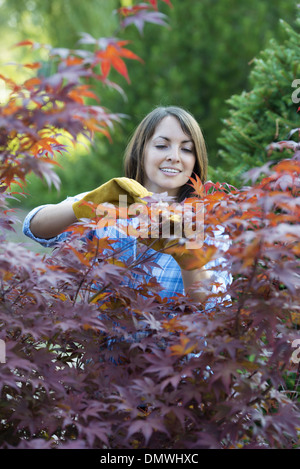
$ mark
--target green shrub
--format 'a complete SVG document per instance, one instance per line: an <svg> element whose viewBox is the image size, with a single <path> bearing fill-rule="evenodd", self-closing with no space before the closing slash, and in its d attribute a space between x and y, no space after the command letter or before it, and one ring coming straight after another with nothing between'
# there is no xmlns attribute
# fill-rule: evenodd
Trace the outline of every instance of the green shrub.
<svg viewBox="0 0 300 469"><path fill-rule="evenodd" d="M286 38L282 45L276 40L271 40L268 48L263 51L254 61L254 65L249 77L251 89L238 95L234 95L227 101L230 107L227 118L223 120L224 128L218 141L221 146L219 153L220 163L216 169L210 167L210 177L214 180L223 180L237 186L241 185L241 175L251 168L265 164L269 159L267 147L270 143L287 139L291 130L299 125L299 116L297 112L297 104L292 101L292 93L296 90L292 87L293 81L300 77L300 53L299 49L300 39L299 27L300 19L296 19L297 30L282 20L281 25L285 32ZM272 153L272 158L281 159L291 155L288 151L284 151L280 153Z"/></svg>

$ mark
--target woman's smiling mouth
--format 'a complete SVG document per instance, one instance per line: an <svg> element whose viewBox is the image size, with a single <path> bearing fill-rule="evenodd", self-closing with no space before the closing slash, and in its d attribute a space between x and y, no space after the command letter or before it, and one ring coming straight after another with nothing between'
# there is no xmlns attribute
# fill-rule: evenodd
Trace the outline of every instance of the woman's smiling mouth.
<svg viewBox="0 0 300 469"><path fill-rule="evenodd" d="M172 168L164 167L159 169L165 174L169 176L174 176L181 173L181 170L174 168Z"/></svg>

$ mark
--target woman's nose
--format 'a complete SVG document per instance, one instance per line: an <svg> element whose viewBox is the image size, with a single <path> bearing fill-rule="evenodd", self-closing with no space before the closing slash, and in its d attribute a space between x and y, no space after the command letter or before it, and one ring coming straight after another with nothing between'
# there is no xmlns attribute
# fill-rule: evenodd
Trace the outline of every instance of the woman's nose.
<svg viewBox="0 0 300 469"><path fill-rule="evenodd" d="M178 147L172 147L170 152L167 157L168 160L174 160L179 161L180 157L180 148Z"/></svg>

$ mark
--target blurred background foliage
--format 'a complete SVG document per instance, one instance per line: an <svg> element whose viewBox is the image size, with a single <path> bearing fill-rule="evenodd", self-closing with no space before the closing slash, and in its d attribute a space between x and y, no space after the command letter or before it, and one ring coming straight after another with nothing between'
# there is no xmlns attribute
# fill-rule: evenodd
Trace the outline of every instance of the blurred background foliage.
<svg viewBox="0 0 300 469"><path fill-rule="evenodd" d="M21 201L23 206L28 208L45 203L55 203L70 195L93 189L112 177L123 175L123 152L132 132L143 116L156 106L173 104L181 106L192 112L202 127L207 144L210 164L210 178L238 184L236 179L230 177L235 165L239 163L239 153L226 166L226 151L219 146L226 146L223 132L230 105L228 101L232 96L248 92L252 85L249 76L255 60L263 49L269 48L272 41L285 42L287 32L281 27L280 18L289 24L294 24L297 6L295 0L252 0L248 3L237 0L206 0L192 1L172 0L174 9L159 1L161 11L168 15L169 28L162 28L152 24L146 24L142 37L133 25L120 33L116 15L111 13L122 4L119 0L90 0L86 3L79 0L0 0L1 51L0 56L2 65L13 58L18 61L23 50L9 50L10 46L19 41L29 39L59 47L75 48L81 32L86 32L97 38L102 37L120 36L131 41L130 48L146 62L129 61L128 66L131 83L119 76L112 74L111 78L119 83L125 92L126 99L117 92L97 85L96 92L101 99L101 103L113 112L120 112L129 115L112 133L112 144L104 137L97 137L93 147L87 148L79 145L76 150L70 148L70 156L58 160L63 167L57 171L63 183L59 192L54 188L50 189L37 178L29 177L26 191L29 195ZM14 73L5 69L2 73Z"/></svg>

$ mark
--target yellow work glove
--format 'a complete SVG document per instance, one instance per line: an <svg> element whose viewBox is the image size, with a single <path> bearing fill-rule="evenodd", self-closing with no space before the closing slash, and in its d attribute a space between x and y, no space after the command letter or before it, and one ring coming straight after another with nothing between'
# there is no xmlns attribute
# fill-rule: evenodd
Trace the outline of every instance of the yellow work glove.
<svg viewBox="0 0 300 469"><path fill-rule="evenodd" d="M182 270L193 270L200 269L206 265L211 259L213 255L216 250L214 246L207 246L200 243L198 249L194 243L194 249L188 248L190 241L183 239L170 239L165 241L163 251L164 253L169 254L173 257Z"/></svg>
<svg viewBox="0 0 300 469"><path fill-rule="evenodd" d="M194 238L184 236L182 224L182 214L180 214L176 213L171 213L164 218L156 232L156 237L151 236L151 231L149 230L147 238L144 236L139 238L140 242L155 250L171 255L177 262L181 269L188 270L193 270L202 268L210 260L215 250L214 246L208 246L203 244L204 232L204 226L200 226L197 234ZM167 230L164 230L164 224L167 226ZM168 235L170 231L170 237Z"/></svg>
<svg viewBox="0 0 300 469"><path fill-rule="evenodd" d="M203 246L200 242L198 248L195 241L193 249L188 247L191 242L183 238L177 238L175 237L166 239L162 238L155 241L153 239L145 238L139 239L140 242L157 251L161 251L163 253L171 255L183 270L192 270L199 269L206 265L211 260L211 256L216 249L212 246L206 246L202 249Z"/></svg>
<svg viewBox="0 0 300 469"><path fill-rule="evenodd" d="M80 200L76 202L72 205L73 210L77 219L84 218L93 218L96 213L96 209L99 204L108 203L118 206L119 204L119 195L127 195L127 204L129 205L137 202L141 202L141 198L151 195L149 191L139 183L132 179L124 177L119 178L114 178L100 186L96 189L90 192Z"/></svg>
<svg viewBox="0 0 300 469"><path fill-rule="evenodd" d="M127 195L127 206L136 203L147 203L141 199L153 195L148 190L135 180L124 177L114 178L90 192L80 200L71 205L77 219L84 218L95 218L97 206L104 203L109 203L118 206L120 201L119 195ZM182 217L175 213L171 213L167 221L170 223L170 232L175 234L171 237L161 237L151 238L151 229L148 236L139 237L137 232L138 241L148 246L157 251L172 255L181 268L185 270L192 270L200 268L206 264L209 259L207 257L207 252L193 243L193 248L190 248L192 241L186 239L180 236L176 238L176 226L182 223ZM163 225L166 220L161 224L160 230L164 234ZM151 216L150 218L150 229L151 227ZM151 210L151 203L149 209Z"/></svg>

